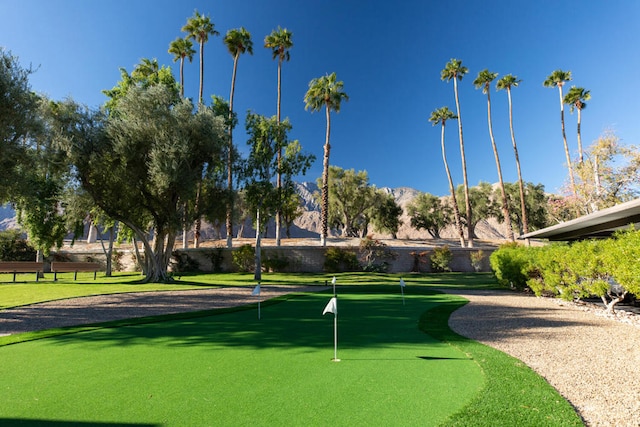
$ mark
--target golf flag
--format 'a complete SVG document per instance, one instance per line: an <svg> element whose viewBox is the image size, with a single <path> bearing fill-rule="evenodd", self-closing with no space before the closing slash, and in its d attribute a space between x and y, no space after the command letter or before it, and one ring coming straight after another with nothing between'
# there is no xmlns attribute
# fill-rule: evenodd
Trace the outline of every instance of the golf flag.
<svg viewBox="0 0 640 427"><path fill-rule="evenodd" d="M252 296L260 296L261 289L260 288L260 284L256 285L252 292Z"/></svg>
<svg viewBox="0 0 640 427"><path fill-rule="evenodd" d="M323 315L327 313L332 313L337 316L337 299L336 297L332 297L324 309L323 314Z"/></svg>
<svg viewBox="0 0 640 427"><path fill-rule="evenodd" d="M403 279L401 277L400 281L400 285L403 289L405 287L405 283Z"/></svg>
<svg viewBox="0 0 640 427"><path fill-rule="evenodd" d="M332 284L334 284L335 286L336 282L336 278L334 275L332 279Z"/></svg>

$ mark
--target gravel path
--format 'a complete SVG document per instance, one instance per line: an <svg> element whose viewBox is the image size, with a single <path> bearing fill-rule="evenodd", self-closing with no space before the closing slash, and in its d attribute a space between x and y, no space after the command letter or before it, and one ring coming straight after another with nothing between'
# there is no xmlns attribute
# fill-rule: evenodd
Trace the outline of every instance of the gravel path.
<svg viewBox="0 0 640 427"><path fill-rule="evenodd" d="M640 316L620 316L623 321L602 316L602 310L556 300L502 291L455 291L442 289L465 297L471 302L453 313L449 321L450 327L458 333L496 348L521 360L541 375L576 407L588 426L640 427ZM252 288L240 287L203 290L131 293L79 298L51 302L0 311L0 336L50 328L172 313L228 307L257 302L257 297L251 295ZM262 286L260 299L264 300L288 293L318 291L326 289L322 287Z"/></svg>
<svg viewBox="0 0 640 427"><path fill-rule="evenodd" d="M496 348L521 360L542 376L572 403L589 426L640 426L640 325L636 316L625 316L621 312L619 320L602 316L602 310L557 300L501 291L470 291L461 293L454 291L471 302L452 314L449 321L450 327L458 333Z"/></svg>

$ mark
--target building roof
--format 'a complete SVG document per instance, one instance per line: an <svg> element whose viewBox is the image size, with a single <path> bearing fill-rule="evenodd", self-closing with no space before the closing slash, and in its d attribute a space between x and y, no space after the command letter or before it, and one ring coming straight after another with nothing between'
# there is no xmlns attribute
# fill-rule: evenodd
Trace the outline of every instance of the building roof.
<svg viewBox="0 0 640 427"><path fill-rule="evenodd" d="M617 230L627 228L631 225L640 226L640 199L637 199L589 214L573 220L564 222L556 225L522 235L519 239L547 239L555 241L568 241L592 238L598 238L609 237Z"/></svg>

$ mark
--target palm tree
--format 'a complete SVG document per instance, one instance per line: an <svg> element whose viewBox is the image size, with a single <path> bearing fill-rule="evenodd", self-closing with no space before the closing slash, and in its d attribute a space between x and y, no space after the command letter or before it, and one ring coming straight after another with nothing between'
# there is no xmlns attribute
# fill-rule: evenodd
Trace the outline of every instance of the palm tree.
<svg viewBox="0 0 640 427"><path fill-rule="evenodd" d="M465 246L464 234L461 223L459 210L456 198L455 189L446 157L445 144L445 124L448 119L457 119L457 116L446 106L433 111L429 120L434 126L440 123L441 125L441 146L444 165L448 180L450 192L452 199L456 228L459 235L461 248Z"/></svg>
<svg viewBox="0 0 640 427"><path fill-rule="evenodd" d="M583 153L581 137L581 110L587 107L586 101L590 100L590 92L581 87L572 86L563 100L565 104L570 105L570 110L573 114L574 108L578 110L577 129L577 136L579 155L579 162L583 163Z"/></svg>
<svg viewBox="0 0 640 427"><path fill-rule="evenodd" d="M508 205L508 200L504 185L499 157L492 128L491 102L490 97L490 85L497 77L499 73L491 72L487 69L486 69L479 72L473 83L476 89L482 89L482 92L487 95L488 127L498 175L502 199L502 205L503 215L505 219L505 224L507 228L507 238L512 241L514 241L514 235L512 229Z"/></svg>
<svg viewBox="0 0 640 427"><path fill-rule="evenodd" d="M272 49L272 55L273 59L278 58L277 87L277 108L276 119L279 124L281 120L281 72L283 60L289 61L290 57L289 50L293 47L292 36L292 32L279 27L264 38L264 47ZM276 212L276 246L280 246L281 210L279 203ZM276 187L280 193L282 186L282 182L280 170L282 151L280 147L277 154L278 170L276 181Z"/></svg>
<svg viewBox="0 0 640 427"><path fill-rule="evenodd" d="M228 31L224 39L224 42L233 58L233 67L229 106L229 132L227 176L227 181L228 191L231 196L233 190L233 181L232 177L233 163L233 106L236 76L238 61L240 55L247 52L252 55L253 53L253 44L251 39L251 35L243 26L239 29L233 29ZM232 248L232 233L233 203L230 198L227 205L226 220L227 247Z"/></svg>
<svg viewBox="0 0 640 427"><path fill-rule="evenodd" d="M562 88L565 82L571 80L571 72L558 69L548 76L546 80L542 83L546 87L557 87L559 90L561 117L561 124L564 147L569 174L572 191L574 196L577 195L575 182L571 159L566 136L564 120L564 105L563 92Z"/></svg>
<svg viewBox="0 0 640 427"><path fill-rule="evenodd" d="M187 24L182 27L182 31L187 33L187 39L194 39L199 45L200 69L199 96L198 101L201 105L203 101L203 87L204 65L204 44L207 42L210 35L214 36L219 34L219 32L215 30L215 26L210 17L199 13L196 9L194 12L194 16L187 19Z"/></svg>
<svg viewBox="0 0 640 427"><path fill-rule="evenodd" d="M195 51L192 42L187 38L178 38L171 42L169 47L168 52L174 55L173 61L176 62L179 58L180 62L180 97L183 98L184 96L184 79L183 75L184 63L185 58L192 62Z"/></svg>
<svg viewBox="0 0 640 427"><path fill-rule="evenodd" d="M328 186L330 143L330 131L331 127L330 114L331 109L339 113L342 100L348 101L348 96L343 90L343 82L336 80L335 72L330 75L326 75L319 78L312 79L309 84L309 88L304 97L305 106L305 110L311 109L311 112L320 111L324 105L326 113L326 135L324 147L321 204L321 245L326 247L326 242L328 227Z"/></svg>
<svg viewBox="0 0 640 427"><path fill-rule="evenodd" d="M158 73L159 69L159 65L156 58L151 59L147 58L141 58L140 63L135 66L131 74L132 77L137 78L148 78L148 77Z"/></svg>
<svg viewBox="0 0 640 427"><path fill-rule="evenodd" d="M464 146L462 122L460 108L457 84L457 80L462 80L463 76L468 72L468 68L463 66L461 60L455 59L451 59L445 66L445 67L441 72L441 80L453 80L454 86L454 92L457 111L460 147L462 164L464 190L465 196L465 205L467 213L468 241L468 246L473 248L473 238L472 213L469 192L469 188L467 176L466 161Z"/></svg>
<svg viewBox="0 0 640 427"><path fill-rule="evenodd" d="M529 233L528 226L528 222L526 208L524 188L524 183L522 177L521 169L516 141L513 126L513 113L512 106L511 87L517 87L521 81L511 74L508 74L498 80L496 87L497 90L501 90L506 89L508 97L509 111L509 120L511 137L515 158L517 170L520 196L523 231L523 235Z"/></svg>

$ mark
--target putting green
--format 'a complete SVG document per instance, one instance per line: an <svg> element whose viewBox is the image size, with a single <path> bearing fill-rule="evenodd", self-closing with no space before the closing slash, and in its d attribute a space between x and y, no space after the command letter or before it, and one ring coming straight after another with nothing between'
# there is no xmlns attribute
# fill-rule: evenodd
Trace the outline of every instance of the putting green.
<svg viewBox="0 0 640 427"><path fill-rule="evenodd" d="M418 329L418 321L423 313L451 296L439 294L407 295L403 304L399 292L388 293L352 289L338 297L338 362L333 362L333 314L321 315L330 294L306 294L262 308L260 321L255 309L204 317L90 331L0 347L0 423L46 420L71 422L190 426L221 425L437 425L470 402L482 389L484 378L479 366L459 349L436 340Z"/></svg>

